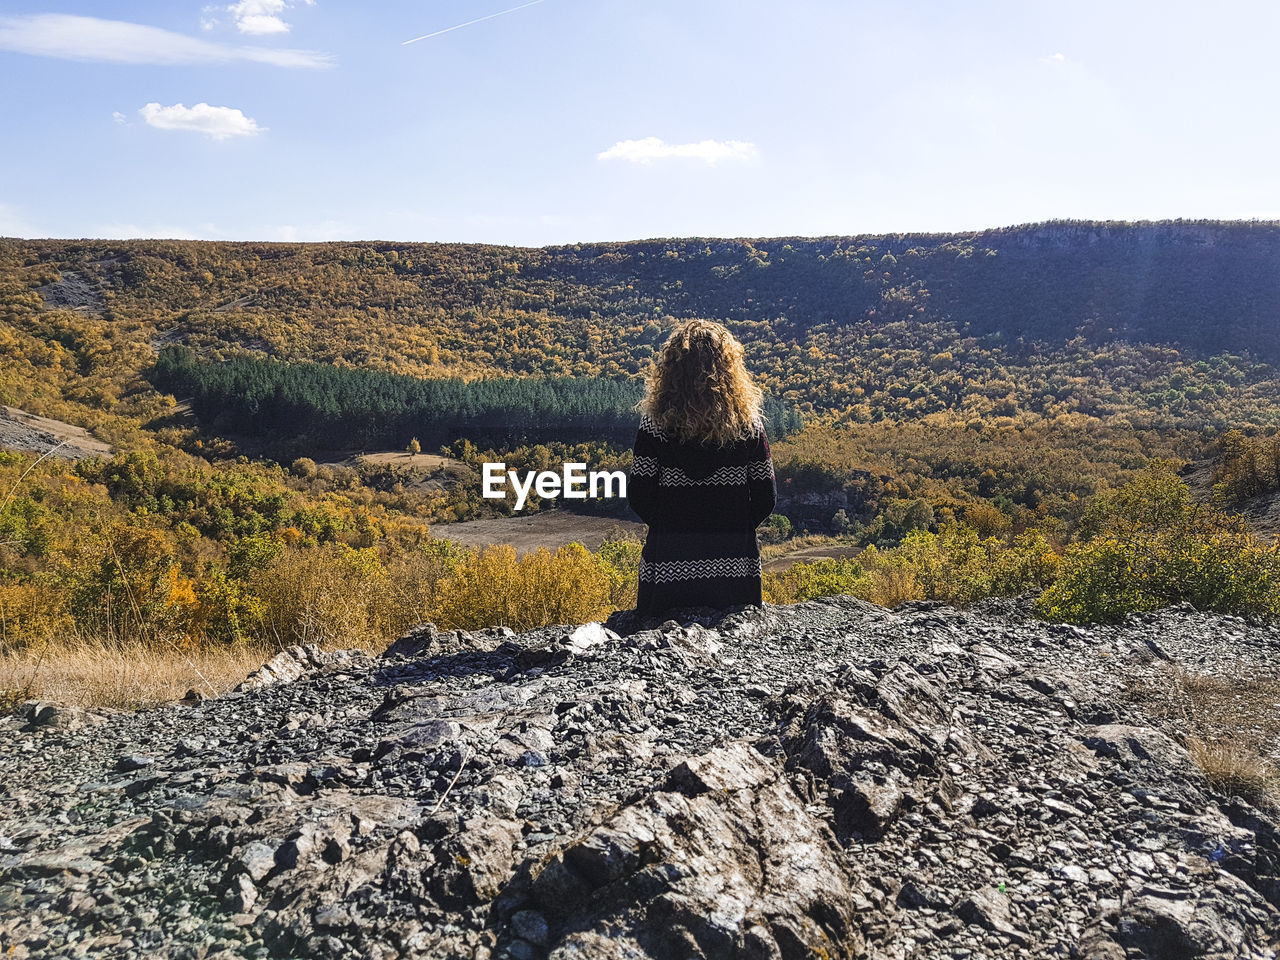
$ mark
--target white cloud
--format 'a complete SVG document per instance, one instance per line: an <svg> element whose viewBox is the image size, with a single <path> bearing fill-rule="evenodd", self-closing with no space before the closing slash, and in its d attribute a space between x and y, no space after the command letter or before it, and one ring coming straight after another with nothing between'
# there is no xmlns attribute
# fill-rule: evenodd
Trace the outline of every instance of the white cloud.
<svg viewBox="0 0 1280 960"><path fill-rule="evenodd" d="M74 60L118 63L170 65L248 60L284 67L328 67L332 59L326 54L315 51L221 44L141 24L65 14L38 14L16 17L0 17L0 49L35 55Z"/></svg>
<svg viewBox="0 0 1280 960"><path fill-rule="evenodd" d="M169 224L159 224L143 225L125 222L111 222L90 225L87 233L74 233L75 237L86 236L102 239L164 239L187 240L215 240L232 239L210 222L193 229L188 227Z"/></svg>
<svg viewBox="0 0 1280 960"><path fill-rule="evenodd" d="M293 0L240 0L225 8L234 17L238 30L242 33L257 35L284 33L292 28L280 15L288 8L295 5ZM302 0L308 5L313 5L315 0Z"/></svg>
<svg viewBox="0 0 1280 960"><path fill-rule="evenodd" d="M278 17L269 15L250 15L237 18L236 24L240 32L257 35L288 32L291 26Z"/></svg>
<svg viewBox="0 0 1280 960"><path fill-rule="evenodd" d="M269 240L284 242L324 242L355 239L363 235L370 235L368 230L362 230L350 223L333 218L308 224L280 224L261 227L253 234Z"/></svg>
<svg viewBox="0 0 1280 960"><path fill-rule="evenodd" d="M1041 57L1040 62L1053 64L1065 62L1067 59L1064 54L1058 52L1046 57Z"/></svg>
<svg viewBox="0 0 1280 960"><path fill-rule="evenodd" d="M635 163L648 164L655 160L671 158L685 158L699 160L711 165L727 160L738 161L748 161L756 159L760 153L753 143L735 140L718 141L714 140L705 140L694 143L668 144L655 136L641 139L620 141L596 156L600 160L623 160Z"/></svg>
<svg viewBox="0 0 1280 960"><path fill-rule="evenodd" d="M113 111L112 118L115 123L123 125L127 125L127 118L125 114L119 111Z"/></svg>
<svg viewBox="0 0 1280 960"><path fill-rule="evenodd" d="M228 107L215 107L203 102L189 108L180 103L170 106L163 106L157 102L150 102L140 109L139 113L148 125L165 130L183 130L203 133L215 139L254 135L265 129L257 124L255 120L244 115L241 110Z"/></svg>

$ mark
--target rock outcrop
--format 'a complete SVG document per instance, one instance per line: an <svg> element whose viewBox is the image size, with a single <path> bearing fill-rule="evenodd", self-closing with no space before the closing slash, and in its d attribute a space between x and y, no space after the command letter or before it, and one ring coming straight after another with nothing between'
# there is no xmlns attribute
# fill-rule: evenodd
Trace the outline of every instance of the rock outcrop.
<svg viewBox="0 0 1280 960"><path fill-rule="evenodd" d="M345 958L745 958L870 957L1274 958L1280 942L1280 833L1266 812L1212 790L1181 744L1177 718L1149 715L1123 693L1133 682L1161 683L1171 663L1210 673L1280 670L1276 628L1178 609L1091 629L1038 623L1013 601L989 602L967 612L921 603L890 612L844 598L659 624L628 621L533 631L411 632L378 658L297 647L283 654L230 695L137 714L102 715L35 703L0 721L0 957Z"/></svg>

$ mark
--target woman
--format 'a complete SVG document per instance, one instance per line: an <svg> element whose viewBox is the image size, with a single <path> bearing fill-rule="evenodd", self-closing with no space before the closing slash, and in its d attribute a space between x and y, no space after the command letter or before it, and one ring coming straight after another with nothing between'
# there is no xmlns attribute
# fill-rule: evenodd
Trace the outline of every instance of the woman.
<svg viewBox="0 0 1280 960"><path fill-rule="evenodd" d="M680 323L667 341L649 374L627 490L630 506L649 527L639 567L637 615L658 618L673 608L697 606L721 608L749 604L762 605L761 564L755 528L773 512L776 496L773 465L760 411L762 396L745 369L742 346L724 326L704 319Z"/></svg>

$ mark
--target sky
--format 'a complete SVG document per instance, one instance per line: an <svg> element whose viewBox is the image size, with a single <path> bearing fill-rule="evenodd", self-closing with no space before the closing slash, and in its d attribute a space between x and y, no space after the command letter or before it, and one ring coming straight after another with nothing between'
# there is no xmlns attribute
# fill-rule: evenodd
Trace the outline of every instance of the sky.
<svg viewBox="0 0 1280 960"><path fill-rule="evenodd" d="M972 230L1051 219L1280 219L1280 127L1273 121L1280 87L1280 3L1149 0L875 0L365 0L0 0L0 235L30 237L466 241L527 246L658 237L759 237Z"/></svg>

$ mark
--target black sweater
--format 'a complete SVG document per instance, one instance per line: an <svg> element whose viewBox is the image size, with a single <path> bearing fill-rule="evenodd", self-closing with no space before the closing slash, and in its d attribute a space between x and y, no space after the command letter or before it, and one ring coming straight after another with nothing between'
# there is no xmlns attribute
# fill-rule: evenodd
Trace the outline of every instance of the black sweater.
<svg viewBox="0 0 1280 960"><path fill-rule="evenodd" d="M629 503L636 514L650 526L650 531L752 531L773 512L776 501L776 488L769 445L762 424L748 437L722 448L685 443L667 437L647 415L641 419L634 450L634 459L627 489Z"/></svg>

